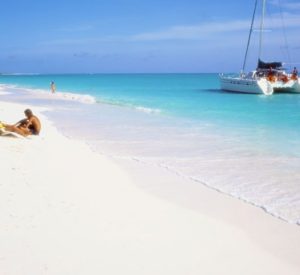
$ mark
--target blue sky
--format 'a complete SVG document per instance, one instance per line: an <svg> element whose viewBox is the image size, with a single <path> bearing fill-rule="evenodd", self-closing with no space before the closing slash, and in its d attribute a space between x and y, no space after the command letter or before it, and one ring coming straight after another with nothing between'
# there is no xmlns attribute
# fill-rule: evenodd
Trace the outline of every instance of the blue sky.
<svg viewBox="0 0 300 275"><path fill-rule="evenodd" d="M54 0L50 1L28 0L3 0L1 4L0 31L1 36L0 51L0 72L10 73L14 72L35 73L115 73L148 72L224 72L237 71L241 69L250 22L254 6L254 0L233 1L171 0L111 0L107 1L95 0ZM263 57L267 60L282 60L296 63L300 62L300 2L293 0L268 0L268 4ZM257 57L257 42L258 32L254 32L252 45L249 57L249 69L255 65ZM286 32L279 31L281 24L285 26ZM288 43L289 55L285 43L285 39ZM277 6L281 1L282 7Z"/></svg>

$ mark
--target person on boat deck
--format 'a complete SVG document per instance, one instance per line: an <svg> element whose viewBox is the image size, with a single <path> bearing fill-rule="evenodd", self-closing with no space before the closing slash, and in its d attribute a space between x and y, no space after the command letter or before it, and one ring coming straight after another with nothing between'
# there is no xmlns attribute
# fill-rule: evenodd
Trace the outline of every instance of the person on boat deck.
<svg viewBox="0 0 300 275"><path fill-rule="evenodd" d="M13 125L3 124L5 130L17 133L23 136L34 135L39 135L41 128L41 124L39 118L34 115L30 109L27 109L24 111L26 118L21 120L15 124Z"/></svg>
<svg viewBox="0 0 300 275"><path fill-rule="evenodd" d="M273 70L271 66L269 67L268 76L272 76L273 74Z"/></svg>
<svg viewBox="0 0 300 275"><path fill-rule="evenodd" d="M278 80L284 82L284 83L288 82L289 78L288 80L288 76L284 73L280 72L278 75Z"/></svg>
<svg viewBox="0 0 300 275"><path fill-rule="evenodd" d="M272 67L270 66L267 76L268 81L272 81L271 82L275 81L275 77L274 72Z"/></svg>
<svg viewBox="0 0 300 275"><path fill-rule="evenodd" d="M297 79L298 77L298 71L296 67L295 66L292 72L292 79Z"/></svg>

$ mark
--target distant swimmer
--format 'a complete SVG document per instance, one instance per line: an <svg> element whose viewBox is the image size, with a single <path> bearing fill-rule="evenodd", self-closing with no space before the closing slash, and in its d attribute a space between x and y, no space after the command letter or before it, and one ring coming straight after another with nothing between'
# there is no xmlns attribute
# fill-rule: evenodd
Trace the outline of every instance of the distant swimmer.
<svg viewBox="0 0 300 275"><path fill-rule="evenodd" d="M52 81L50 86L52 94L53 93L55 93L56 89L55 83Z"/></svg>

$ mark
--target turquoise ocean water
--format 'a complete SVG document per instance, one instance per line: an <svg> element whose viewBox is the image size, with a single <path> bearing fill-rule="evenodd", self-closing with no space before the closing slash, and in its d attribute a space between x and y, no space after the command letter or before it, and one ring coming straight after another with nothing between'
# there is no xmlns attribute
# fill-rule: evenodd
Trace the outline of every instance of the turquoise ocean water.
<svg viewBox="0 0 300 275"><path fill-rule="evenodd" d="M276 94L272 96L239 94L224 92L219 89L218 74L93 74L89 75L0 75L0 84L10 85L10 95L0 95L0 99L27 102L33 104L43 103L53 109L47 113L59 126L65 134L85 140L96 151L118 158L130 159L150 165L156 165L192 180L196 183L203 184L261 207L271 214L293 223L300 223L300 94ZM52 95L49 88L51 80L56 83L58 94Z"/></svg>

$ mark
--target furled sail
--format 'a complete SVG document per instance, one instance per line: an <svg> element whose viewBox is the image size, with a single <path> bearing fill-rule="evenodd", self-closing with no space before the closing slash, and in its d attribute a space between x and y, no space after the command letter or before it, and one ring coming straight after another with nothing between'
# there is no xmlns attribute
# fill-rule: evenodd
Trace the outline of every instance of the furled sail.
<svg viewBox="0 0 300 275"><path fill-rule="evenodd" d="M277 69L282 68L282 63L280 62L263 62L263 61L259 59L258 62L257 70L258 69L268 69L272 68L273 69Z"/></svg>

